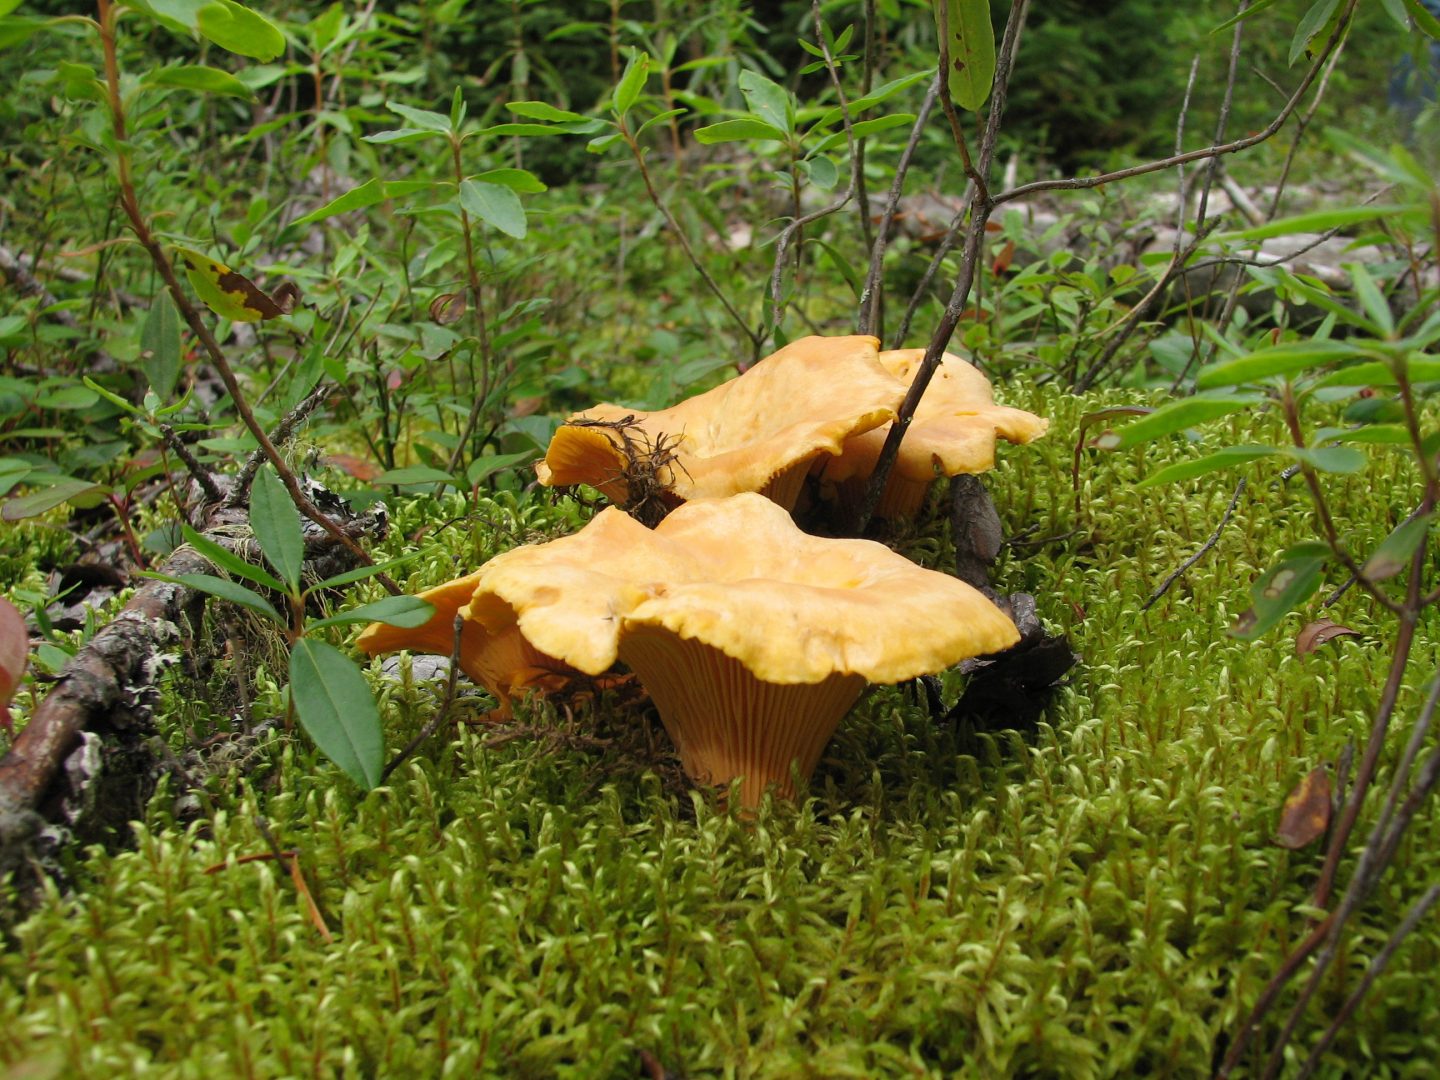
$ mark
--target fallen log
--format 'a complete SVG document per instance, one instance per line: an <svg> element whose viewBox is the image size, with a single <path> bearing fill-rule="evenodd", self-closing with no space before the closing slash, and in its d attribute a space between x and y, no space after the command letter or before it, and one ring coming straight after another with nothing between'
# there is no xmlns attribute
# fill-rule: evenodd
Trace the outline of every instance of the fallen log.
<svg viewBox="0 0 1440 1080"><path fill-rule="evenodd" d="M126 823L140 818L161 777L178 767L152 721L159 674L176 659L181 640L197 638L207 596L178 583L151 579L138 588L119 615L91 638L62 669L55 683L0 762L0 878L12 874L16 897L23 905L44 876L61 876L61 854L74 845L97 843L113 848L128 840ZM306 521L306 570L322 580L355 566L354 555L335 538ZM252 550L245 509L226 503L214 508L205 524L206 537L244 556ZM344 512L334 497L326 509L352 540L383 538L387 523L383 505L358 517ZM158 570L168 576L217 571L192 548L184 544Z"/></svg>

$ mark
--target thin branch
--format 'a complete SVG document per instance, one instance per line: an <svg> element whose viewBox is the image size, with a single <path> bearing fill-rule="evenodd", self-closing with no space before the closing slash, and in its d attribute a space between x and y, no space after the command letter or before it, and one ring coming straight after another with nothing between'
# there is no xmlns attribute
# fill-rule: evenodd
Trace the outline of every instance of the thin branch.
<svg viewBox="0 0 1440 1080"><path fill-rule="evenodd" d="M891 348L901 348L908 336L912 320L940 267L959 239L967 216L968 207L974 188L969 182L962 197L962 209L957 212L948 226L946 233L912 294L900 324L892 338Z"/></svg>
<svg viewBox="0 0 1440 1080"><path fill-rule="evenodd" d="M852 535L862 535L876 507L916 408L940 362L963 313L972 287L987 222L996 203L977 182L971 203L969 224L961 266L953 292L882 448L852 527ZM990 172L1008 93L1008 87L1021 28L1028 13L1029 0L1016 0L1011 9L997 59L991 94L991 104L980 147L977 175L984 176Z"/></svg>
<svg viewBox="0 0 1440 1080"><path fill-rule="evenodd" d="M1350 1018L1361 1001L1387 966L1396 951L1440 898L1440 882L1432 885L1415 903L1381 950L1373 959L1360 982L1343 1004L1296 1075L1298 1080L1312 1075L1321 1058L1333 1042L1339 1031Z"/></svg>
<svg viewBox="0 0 1440 1080"><path fill-rule="evenodd" d="M1227 507L1219 523L1209 537L1196 552L1166 578L1164 582L1152 593L1140 610L1144 613L1163 597L1177 580L1215 546L1235 511L1246 486L1246 479L1241 478L1237 484Z"/></svg>
<svg viewBox="0 0 1440 1080"><path fill-rule="evenodd" d="M883 336L881 309L883 294L883 263L895 217L904 188L904 184L912 158L941 89L941 77L938 71L922 103L907 144L898 161L889 196L874 238L869 266L860 299L860 310L856 333Z"/></svg>
<svg viewBox="0 0 1440 1080"><path fill-rule="evenodd" d="M774 261L770 281L771 310L770 325L765 334L766 338L779 327L785 310L783 291L784 267L788 250L794 239L806 225L840 211L854 198L861 185L860 171L864 159L857 152L857 145L849 105L834 58L824 32L819 0L812 0L812 14L818 45L822 52L825 65L838 99L851 165L847 187L843 194L831 205L794 218L777 236Z"/></svg>
<svg viewBox="0 0 1440 1080"><path fill-rule="evenodd" d="M1359 0L1350 0L1337 27L1277 116L1261 131L1246 137L1095 176L1036 181L999 193L992 198L995 206L1042 191L1057 190L1084 190L1167 169L1193 161L1203 160L1247 149L1269 139L1282 128L1316 78L1343 35Z"/></svg>

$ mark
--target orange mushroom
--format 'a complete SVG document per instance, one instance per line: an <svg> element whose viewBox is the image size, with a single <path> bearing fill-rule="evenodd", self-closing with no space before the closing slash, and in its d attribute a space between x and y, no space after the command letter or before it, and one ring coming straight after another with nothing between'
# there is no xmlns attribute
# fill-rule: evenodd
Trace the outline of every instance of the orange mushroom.
<svg viewBox="0 0 1440 1080"><path fill-rule="evenodd" d="M615 508L606 509L575 535L506 552L449 588L472 593L460 613L476 627L474 640L523 638L528 648L595 676L621 660L635 672L652 698L688 774L702 784L725 784L742 777L740 800L752 807L771 783L786 797L794 794L791 765L808 778L837 724L869 682L894 683L1006 648L1019 640L1014 624L976 590L946 575L923 569L872 541L822 539L800 532L784 509L756 493L731 497L688 502L651 530ZM425 594L440 609L440 597Z"/></svg>
<svg viewBox="0 0 1440 1080"><path fill-rule="evenodd" d="M848 438L894 420L900 399L893 379L878 362L878 340L867 336L809 337L795 341L724 384L667 409L649 413L604 403L570 417L555 435L537 473L543 485L588 484L601 490L615 505L630 508L656 494L671 506L687 500L759 491L787 509L793 508L812 460L839 452Z"/></svg>
<svg viewBox="0 0 1440 1080"><path fill-rule="evenodd" d="M511 716L511 700L531 688L546 689L557 675L575 675L574 669L538 651L516 630L489 635L477 624L467 619L462 623L459 664L469 678L488 689L497 700L497 720ZM428 621L417 627L405 628L377 622L369 625L357 639L358 646L372 656L403 650L448 656L453 652L454 619L459 611L470 601L480 578L478 571L418 594L436 609Z"/></svg>
<svg viewBox="0 0 1440 1080"><path fill-rule="evenodd" d="M1022 445L1040 437L1048 430L1048 421L1022 410L996 405L990 383L972 364L947 352L918 405L876 510L877 517L912 517L919 512L931 484L937 477L981 473L994 467L996 437ZM822 490L846 503L862 497L891 426L886 424L848 438L840 454L816 462ZM880 352L878 361L900 384L902 398L925 354L923 348Z"/></svg>

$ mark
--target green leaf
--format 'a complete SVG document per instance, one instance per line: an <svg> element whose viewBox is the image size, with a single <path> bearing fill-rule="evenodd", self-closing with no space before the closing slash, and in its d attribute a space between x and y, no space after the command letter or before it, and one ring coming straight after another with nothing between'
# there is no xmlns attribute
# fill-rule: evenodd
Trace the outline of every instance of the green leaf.
<svg viewBox="0 0 1440 1080"><path fill-rule="evenodd" d="M372 480L372 485L399 485L444 483L458 488L463 486L459 481L448 473L441 470L424 466L412 466L382 472Z"/></svg>
<svg viewBox="0 0 1440 1080"><path fill-rule="evenodd" d="M1375 424L1336 434L1332 437L1335 441L1370 444L1405 445L1411 442L1410 431L1402 424Z"/></svg>
<svg viewBox="0 0 1440 1080"><path fill-rule="evenodd" d="M323 580L310 587L310 591L337 587L364 580L413 560L423 555L431 555L435 551L431 549L418 549L401 556L375 564L356 568Z"/></svg>
<svg viewBox="0 0 1440 1080"><path fill-rule="evenodd" d="M1168 403L1141 419L1115 432L1106 432L1096 439L1096 446L1101 449L1111 450L1129 447L1166 435L1172 434L1206 421L1254 407L1258 403L1256 397L1248 396L1192 397Z"/></svg>
<svg viewBox="0 0 1440 1080"><path fill-rule="evenodd" d="M231 52L263 61L273 60L284 52L286 44L284 36L278 28L265 17L231 0L214 0L200 9L197 16L196 27L200 34L215 44Z"/></svg>
<svg viewBox="0 0 1440 1080"><path fill-rule="evenodd" d="M110 490L106 486L71 477L65 477L35 492L9 500L0 509L0 519L7 521L16 521L38 516L62 504L73 501L96 503L89 500ZM33 484L39 482L39 477L33 475L28 481Z"/></svg>
<svg viewBox="0 0 1440 1080"><path fill-rule="evenodd" d="M743 70L738 77L739 87L751 114L762 122L780 130L787 135L793 131L793 110L786 90L762 74L753 70Z"/></svg>
<svg viewBox="0 0 1440 1080"><path fill-rule="evenodd" d="M1345 367L1316 381L1314 388L1337 386L1357 386L1390 387L1398 385L1395 370L1391 363L1383 361L1369 361ZM1405 366L1408 379L1412 382L1427 382L1440 380L1440 359L1409 359Z"/></svg>
<svg viewBox="0 0 1440 1080"><path fill-rule="evenodd" d="M299 513L286 489L271 467L267 465L256 472L251 491L249 509L250 525L266 558L292 592L299 591L304 559L304 540Z"/></svg>
<svg viewBox="0 0 1440 1080"><path fill-rule="evenodd" d="M1433 39L1440 40L1440 20L1418 0L1404 0L1406 9L1414 20L1416 27Z"/></svg>
<svg viewBox="0 0 1440 1080"><path fill-rule="evenodd" d="M523 239L526 234L526 222L524 209L516 193L508 187L502 185L466 180L461 183L459 191L460 202L466 211L502 232L517 239Z"/></svg>
<svg viewBox="0 0 1440 1080"><path fill-rule="evenodd" d="M655 126L668 122L672 118L684 114L687 110L683 108L676 108L659 113L646 120L635 133L637 138Z"/></svg>
<svg viewBox="0 0 1440 1080"><path fill-rule="evenodd" d="M647 53L631 47L628 63L613 93L612 106L617 118L623 119L639 97L648 78L650 57Z"/></svg>
<svg viewBox="0 0 1440 1080"><path fill-rule="evenodd" d="M1330 552L1322 545L1307 544L1297 546L1282 554L1276 564L1259 578L1251 589L1252 607L1238 618L1229 633L1242 640L1255 640L1270 630L1287 614L1314 594L1319 585L1320 575Z"/></svg>
<svg viewBox="0 0 1440 1080"><path fill-rule="evenodd" d="M380 177L375 177L340 195L328 203L291 222L291 226L303 226L341 214L375 205L383 201L387 196L384 183Z"/></svg>
<svg viewBox="0 0 1440 1080"><path fill-rule="evenodd" d="M377 145L411 142L435 137L442 133L416 128L398 128L384 131L363 136L361 141Z"/></svg>
<svg viewBox="0 0 1440 1080"><path fill-rule="evenodd" d="M510 111L521 117L549 122L584 122L590 118L577 113L561 109L541 101L520 101L508 103L506 107Z"/></svg>
<svg viewBox="0 0 1440 1080"><path fill-rule="evenodd" d="M901 126L907 126L913 123L916 118L914 114L904 113L898 113L859 121L851 125L850 134L857 140L882 131ZM813 147L812 153L821 153L845 142L848 136L843 129L829 134Z"/></svg>
<svg viewBox="0 0 1440 1080"><path fill-rule="evenodd" d="M371 690L358 666L335 647L307 637L299 639L292 648L290 660L290 691L297 718L320 750L360 786L369 791L379 783L383 765L383 738L379 715Z"/></svg>
<svg viewBox="0 0 1440 1080"><path fill-rule="evenodd" d="M810 182L820 189L828 191L833 189L838 181L838 170L833 160L823 154L801 161L800 166L809 178Z"/></svg>
<svg viewBox="0 0 1440 1080"><path fill-rule="evenodd" d="M724 121L694 130L695 141L705 145L736 141L771 141L784 142L788 138L784 131L760 120L749 118L740 118Z"/></svg>
<svg viewBox="0 0 1440 1080"><path fill-rule="evenodd" d="M993 28L991 21L989 0L933 0L937 31L947 35L949 69L946 74L948 90L956 105L965 110L978 110L988 98L994 77L996 64Z"/></svg>
<svg viewBox="0 0 1440 1080"><path fill-rule="evenodd" d="M142 323L140 339L140 365L150 387L162 400L168 399L173 392L181 370L181 331L178 313L167 290L162 290L154 296Z"/></svg>
<svg viewBox="0 0 1440 1080"><path fill-rule="evenodd" d="M1211 365L1201 370L1196 379L1196 388L1209 389L1249 383L1279 375L1291 374L1359 355L1363 352L1359 347L1343 342L1323 340L1286 343Z"/></svg>
<svg viewBox="0 0 1440 1080"><path fill-rule="evenodd" d="M211 540L187 525L182 525L182 538L217 568L278 592L286 592L286 585L263 569L248 562L226 548Z"/></svg>
<svg viewBox="0 0 1440 1080"><path fill-rule="evenodd" d="M1367 458L1362 451L1347 447L1333 447L1307 448L1285 447L1280 451L1286 456L1309 465L1314 469L1322 472L1346 474L1358 472L1366 466Z"/></svg>
<svg viewBox="0 0 1440 1080"><path fill-rule="evenodd" d="M1254 460L1278 454L1278 450L1273 447L1254 445L1240 445L1225 448L1212 454L1163 468L1140 481L1135 487L1143 488L1190 479L1214 472L1239 466Z"/></svg>
<svg viewBox="0 0 1440 1080"><path fill-rule="evenodd" d="M515 168L496 168L478 174L470 179L479 182L485 182L497 184L507 187L516 192L532 194L545 192L549 189L539 178L527 170Z"/></svg>
<svg viewBox="0 0 1440 1080"><path fill-rule="evenodd" d="M194 574L168 575L153 573L145 576L184 585L193 590L206 593L254 611L284 626L285 622L276 610L265 598L236 582L206 574Z"/></svg>
<svg viewBox="0 0 1440 1080"><path fill-rule="evenodd" d="M1310 42L1323 28L1337 8L1341 0L1317 0L1300 20L1291 43L1288 62L1292 66L1306 51Z"/></svg>
<svg viewBox="0 0 1440 1080"><path fill-rule="evenodd" d="M1355 206L1323 210L1278 220L1250 229L1216 236L1221 240L1259 240L1305 232L1323 232L1327 230L1424 210L1424 205L1410 204Z"/></svg>
<svg viewBox="0 0 1440 1080"><path fill-rule="evenodd" d="M493 475L521 464L540 453L537 447L516 452L484 456L475 459L467 471L466 479L471 486L476 485Z"/></svg>
<svg viewBox="0 0 1440 1080"><path fill-rule="evenodd" d="M230 73L204 65L184 65L162 68L152 73L145 80L146 85L179 88L238 97L248 100L254 96L250 88Z"/></svg>
<svg viewBox="0 0 1440 1080"><path fill-rule="evenodd" d="M1397 526L1376 548L1362 568L1363 574L1372 581L1377 582L1387 580L1404 570L1410 563L1413 555L1427 535L1433 514L1421 514Z"/></svg>
<svg viewBox="0 0 1440 1080"><path fill-rule="evenodd" d="M1351 275L1357 298L1365 312L1381 330L1384 337L1392 337L1395 329L1393 314L1383 294L1362 263L1344 265Z"/></svg>
<svg viewBox="0 0 1440 1080"><path fill-rule="evenodd" d="M273 298L260 289L248 278L219 261L193 249L176 246L175 253L178 261L185 268L187 277L202 302L215 313L233 322L249 322L277 318L286 313Z"/></svg>
<svg viewBox="0 0 1440 1080"><path fill-rule="evenodd" d="M433 111L417 109L397 102L387 101L386 106L389 110L407 120L414 128L435 133L448 133L452 130L449 116Z"/></svg>
<svg viewBox="0 0 1440 1080"><path fill-rule="evenodd" d="M29 463L17 458L0 458L0 496L7 494L19 483L26 479L33 471L34 467Z"/></svg>
<svg viewBox="0 0 1440 1080"><path fill-rule="evenodd" d="M933 75L933 70L923 70L896 79L877 88L870 93L849 102L848 110L852 118L869 108L922 81L929 79ZM837 106L828 110L811 126L810 133L835 125L842 120L844 110Z"/></svg>
<svg viewBox="0 0 1440 1080"><path fill-rule="evenodd" d="M415 596L390 596L308 624L307 631L325 627L363 622L379 622L403 628L415 628L429 621L435 610L433 605Z"/></svg>

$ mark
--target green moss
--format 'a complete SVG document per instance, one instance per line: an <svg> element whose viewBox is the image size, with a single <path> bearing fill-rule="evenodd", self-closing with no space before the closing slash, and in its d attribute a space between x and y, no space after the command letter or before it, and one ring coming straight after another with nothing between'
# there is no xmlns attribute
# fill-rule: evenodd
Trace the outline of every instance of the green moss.
<svg viewBox="0 0 1440 1080"><path fill-rule="evenodd" d="M1297 778L1365 733L1387 660L1387 622L1356 592L1325 613L1363 633L1300 658L1292 640L1313 607L1254 645L1224 634L1272 552L1310 533L1310 506L1298 487L1254 466L1246 502L1215 548L1145 615L1144 599L1215 527L1234 479L1137 492L1132 484L1157 464L1195 453L1182 442L1083 459L1078 522L1068 475L1078 416L1096 403L1036 390L1033 405L1056 419L1045 443L1005 450L992 487L1010 530L1035 529L1002 560L1002 587L1033 591L1048 624L1067 633L1086 657L1032 739L936 729L904 689L877 689L842 726L801 805L768 805L749 823L667 785L664 755L637 738L588 747L524 738L486 746L486 727L435 740L380 790L363 797L300 742L276 735L262 792L232 776L211 784L215 813L185 829L171 823L161 796L133 851L90 857L78 895L44 903L0 962L0 1061L50 1064L62 1075L340 1075L633 1077L642 1047L685 1076L1200 1076L1307 920L1304 906L1320 857L1271 844L1279 805ZM1440 1056L1434 969L1440 937L1432 918L1407 942L1327 1061L1328 1075L1419 1076ZM447 529L457 502L399 509L395 550L426 523L438 551L410 567L407 588L432 584L504 547L576 524L576 505L524 506L502 499ZM1419 820L1391 878L1364 911L1338 977L1318 997L1312 1022L1330 1015L1440 859L1440 827ZM1331 485L1358 548L1379 539L1413 504L1414 484L1378 450L1369 473ZM282 846L296 848L335 939L323 942L283 867L239 860L268 850L255 822L262 813ZM395 746L431 715L435 688L401 683L385 693ZM1437 636L1431 620L1420 629L1419 672L1433 668ZM1401 697L1407 722L1418 696L1411 684ZM607 715L601 733L641 720Z"/></svg>

